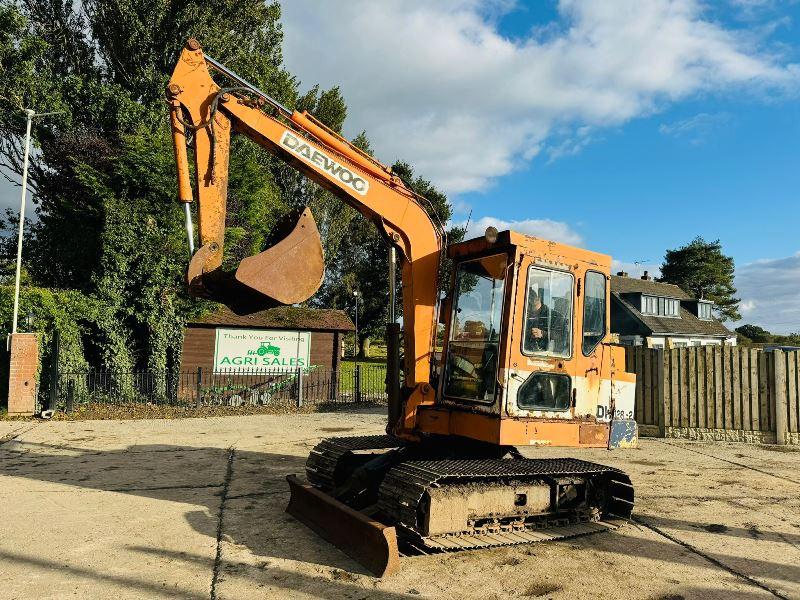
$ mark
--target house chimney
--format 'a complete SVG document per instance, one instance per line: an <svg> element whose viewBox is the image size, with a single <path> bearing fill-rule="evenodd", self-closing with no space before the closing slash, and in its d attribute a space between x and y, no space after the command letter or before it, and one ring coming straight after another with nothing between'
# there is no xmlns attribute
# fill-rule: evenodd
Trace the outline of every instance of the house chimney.
<svg viewBox="0 0 800 600"><path fill-rule="evenodd" d="M624 271L620 271L615 275L622 277L628 277L628 273Z"/></svg>
<svg viewBox="0 0 800 600"><path fill-rule="evenodd" d="M641 277L642 280L644 280L648 281L652 280L652 277L650 276L648 271L644 271L643 275Z"/></svg>

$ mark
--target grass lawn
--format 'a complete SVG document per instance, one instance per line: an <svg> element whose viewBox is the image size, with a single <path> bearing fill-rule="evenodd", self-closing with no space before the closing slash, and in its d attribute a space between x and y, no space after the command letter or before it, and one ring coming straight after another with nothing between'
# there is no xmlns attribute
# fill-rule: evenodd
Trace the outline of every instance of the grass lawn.
<svg viewBox="0 0 800 600"><path fill-rule="evenodd" d="M357 364L360 368L361 382L361 389L363 393L368 394L376 393L381 394L385 392L385 378L386 374L385 365L385 359L371 359L355 361L344 359L340 366L340 377L339 390L345 392L353 390L355 385L355 368Z"/></svg>
<svg viewBox="0 0 800 600"><path fill-rule="evenodd" d="M386 345L382 342L376 342L371 344L369 351L369 357L358 359L358 362L369 363L378 363L385 364L387 356L387 350ZM345 350L346 356L342 359L345 361L356 361L355 357L352 356L353 348L352 339L345 342Z"/></svg>

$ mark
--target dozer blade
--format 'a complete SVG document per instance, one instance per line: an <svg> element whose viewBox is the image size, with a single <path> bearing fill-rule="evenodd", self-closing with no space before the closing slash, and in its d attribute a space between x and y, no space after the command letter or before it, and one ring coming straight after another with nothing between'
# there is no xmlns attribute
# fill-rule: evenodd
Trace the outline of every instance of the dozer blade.
<svg viewBox="0 0 800 600"><path fill-rule="evenodd" d="M320 288L324 274L324 263L322 246L319 231L310 210L307 206L296 219L289 215L271 232L270 240L279 240L259 254L243 259L234 273L220 269L208 272L202 271L210 255L218 250L206 244L198 250L191 260L187 274L190 293L195 296L221 302L239 314L247 314L275 306L295 304L307 300Z"/></svg>
<svg viewBox="0 0 800 600"><path fill-rule="evenodd" d="M287 480L290 487L291 496L286 511L362 565L378 578L393 574L399 569L399 556L396 531L394 527L384 525L351 508L310 485L301 483L295 475L288 475Z"/></svg>

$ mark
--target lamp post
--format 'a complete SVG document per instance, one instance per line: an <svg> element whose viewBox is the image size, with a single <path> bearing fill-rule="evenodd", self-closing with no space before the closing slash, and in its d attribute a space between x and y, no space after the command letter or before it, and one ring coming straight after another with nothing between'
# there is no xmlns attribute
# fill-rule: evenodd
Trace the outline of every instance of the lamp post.
<svg viewBox="0 0 800 600"><path fill-rule="evenodd" d="M38 113L30 109L25 109L24 111L27 117L23 169L21 200L19 218L15 286L15 291L13 311L12 334L16 332L17 328L19 301L21 266L22 248L26 202L28 170L32 121L34 117L43 117L57 114L61 114L65 111Z"/></svg>
<svg viewBox="0 0 800 600"><path fill-rule="evenodd" d="M358 291L354 291L353 294L355 298L355 326L354 349L354 357L357 357L358 351L358 299L359 295Z"/></svg>

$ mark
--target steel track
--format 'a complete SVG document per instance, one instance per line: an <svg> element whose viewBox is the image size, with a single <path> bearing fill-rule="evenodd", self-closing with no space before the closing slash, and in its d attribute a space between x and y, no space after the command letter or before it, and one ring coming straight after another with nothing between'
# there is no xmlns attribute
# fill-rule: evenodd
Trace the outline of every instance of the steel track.
<svg viewBox="0 0 800 600"><path fill-rule="evenodd" d="M540 459L478 459L410 460L393 467L385 476L379 490L377 512L397 527L398 533L407 545L418 551L436 552L532 543L580 536L621 527L631 514L634 497L633 488L627 475L618 469L572 458ZM468 483L502 485L510 481L517 483L550 481L563 477L577 477L591 481L598 486L605 486L608 500L602 510L564 515L548 515L520 524L504 524L488 529L484 528L428 537L420 535L420 504L429 488ZM338 465L351 453L399 448L404 442L390 436L363 436L325 439L312 450L307 463L308 480L315 486L327 492L335 490Z"/></svg>

